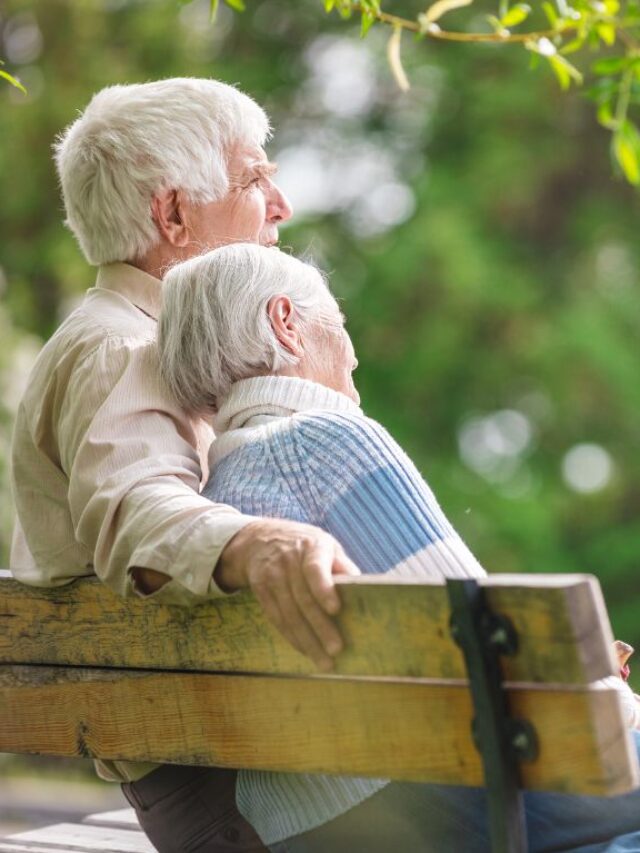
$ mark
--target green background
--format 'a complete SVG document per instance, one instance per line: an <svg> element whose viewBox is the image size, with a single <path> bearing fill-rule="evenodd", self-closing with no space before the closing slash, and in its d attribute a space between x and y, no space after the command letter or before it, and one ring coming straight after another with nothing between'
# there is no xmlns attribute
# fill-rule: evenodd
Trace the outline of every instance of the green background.
<svg viewBox="0 0 640 853"><path fill-rule="evenodd" d="M591 572L602 582L616 635L640 647L638 611L640 555L640 383L638 379L640 301L637 193L611 174L607 133L597 127L591 106L579 92L561 93L547 69L530 72L524 50L514 47L470 47L403 41L403 55L413 89L405 96L398 91L385 64L386 30L377 27L361 42L357 26L325 15L318 0L249 0L243 16L222 8L215 29L208 26L207 1L127 0L7 0L0 4L0 55L30 90L27 98L4 83L0 88L0 563L7 565L12 513L6 467L12 417L35 352L94 279L64 223L51 157L51 142L103 85L183 75L210 76L238 84L267 108L276 131L268 153L281 163L281 183L299 211L282 235L282 244L312 256L330 273L333 289L341 297L360 363L356 376L365 411L385 424L418 464L451 519L489 572ZM389 9L410 9L413 4L389 3Z"/></svg>

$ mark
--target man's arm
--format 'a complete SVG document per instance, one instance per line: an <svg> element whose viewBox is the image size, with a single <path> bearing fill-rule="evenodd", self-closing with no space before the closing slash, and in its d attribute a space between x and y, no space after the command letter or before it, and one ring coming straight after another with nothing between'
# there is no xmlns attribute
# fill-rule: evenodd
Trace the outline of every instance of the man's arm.
<svg viewBox="0 0 640 853"><path fill-rule="evenodd" d="M326 670L343 644L331 617L340 608L332 575L359 572L329 535L310 526L277 519L254 519L226 506L212 503L198 494L201 472L197 446L206 459L207 441L185 415L167 396L158 379L153 346L119 354L123 361L117 382L73 448L76 428L68 421L69 499L77 538L94 554L95 573L121 594L152 595L163 602L189 604L207 597L250 586L270 618L292 644ZM88 386L73 389L75 397L90 393L89 384L102 366L89 365L74 381Z"/></svg>

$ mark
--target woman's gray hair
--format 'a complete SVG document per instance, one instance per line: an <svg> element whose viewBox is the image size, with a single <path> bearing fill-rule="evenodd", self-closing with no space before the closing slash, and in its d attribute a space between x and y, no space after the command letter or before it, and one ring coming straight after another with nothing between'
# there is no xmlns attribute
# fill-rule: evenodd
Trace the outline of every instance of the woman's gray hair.
<svg viewBox="0 0 640 853"><path fill-rule="evenodd" d="M209 413L217 411L235 381L254 376L275 373L288 364L294 364L299 360L282 346L273 331L267 310L270 299L278 295L288 296L296 313L300 331L317 321L325 325L341 325L340 312L321 272L316 268L278 250L253 244L237 243L217 249L174 266L165 276L163 287L163 306L159 320L158 339L161 375L169 390L183 408L190 412Z"/></svg>

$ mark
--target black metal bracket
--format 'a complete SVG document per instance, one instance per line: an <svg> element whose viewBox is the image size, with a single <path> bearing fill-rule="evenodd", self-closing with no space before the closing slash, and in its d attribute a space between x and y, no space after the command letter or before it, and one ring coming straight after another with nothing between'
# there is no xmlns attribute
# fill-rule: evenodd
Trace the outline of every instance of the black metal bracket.
<svg viewBox="0 0 640 853"><path fill-rule="evenodd" d="M529 722L510 717L499 656L516 654L518 646L518 637L513 625L505 616L492 612L486 602L483 588L473 579L447 579L447 586L451 612L450 627L453 638L463 652L469 680L475 715L472 724L474 743L481 754L488 802L489 824L493 853L527 853L526 825L519 775L519 761L535 760L538 752L535 730Z"/></svg>

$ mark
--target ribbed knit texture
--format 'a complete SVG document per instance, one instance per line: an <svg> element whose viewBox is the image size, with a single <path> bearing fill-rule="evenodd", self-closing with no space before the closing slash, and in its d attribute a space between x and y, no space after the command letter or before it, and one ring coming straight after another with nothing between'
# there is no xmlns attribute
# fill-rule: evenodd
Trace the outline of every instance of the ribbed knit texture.
<svg viewBox="0 0 640 853"><path fill-rule="evenodd" d="M262 377L236 382L214 423L218 437L210 453L211 476L203 494L213 500L235 506L245 514L286 518L314 524L332 533L363 572L409 575L435 579L484 575L484 571L452 528L420 473L385 429L370 419L347 397L315 383L288 377ZM340 815L388 784L385 780L241 770L237 784L237 805L267 845L304 832Z"/></svg>

